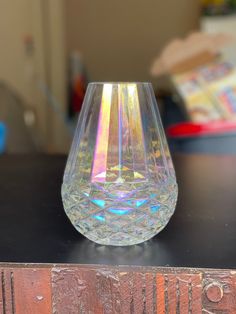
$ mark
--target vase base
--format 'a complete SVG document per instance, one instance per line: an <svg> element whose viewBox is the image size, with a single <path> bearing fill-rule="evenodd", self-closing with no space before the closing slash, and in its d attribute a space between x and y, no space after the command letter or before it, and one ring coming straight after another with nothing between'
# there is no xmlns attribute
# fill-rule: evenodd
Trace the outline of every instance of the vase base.
<svg viewBox="0 0 236 314"><path fill-rule="evenodd" d="M130 234L124 233L120 233L107 237L102 237L102 238L98 235L94 234L94 232L91 234L84 234L82 233L86 238L100 245L111 246L130 246L140 244L147 241L151 239L158 234L165 228L169 221L167 221L164 225L160 226L156 231L151 233L140 235L142 234L138 234L135 236L131 236ZM81 230L76 229L81 233Z"/></svg>
<svg viewBox="0 0 236 314"><path fill-rule="evenodd" d="M140 183L113 184L93 185L78 185L71 183L64 183L62 187L62 195L65 211L73 226L82 234L89 239L102 245L125 246L141 243L150 239L160 232L167 224L174 212L177 198L177 186L170 177L166 182L158 187L153 183L148 182L144 184Z"/></svg>

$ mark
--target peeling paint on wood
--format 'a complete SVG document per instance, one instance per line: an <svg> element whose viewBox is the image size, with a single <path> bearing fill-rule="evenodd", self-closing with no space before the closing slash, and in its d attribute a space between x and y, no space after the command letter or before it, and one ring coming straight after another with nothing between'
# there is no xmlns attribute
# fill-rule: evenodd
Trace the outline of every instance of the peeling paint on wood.
<svg viewBox="0 0 236 314"><path fill-rule="evenodd" d="M192 289L191 287L192 293L191 301L192 313L190 314L201 313L202 311L202 273L198 273L200 274L193 275L191 283L192 283Z"/></svg>
<svg viewBox="0 0 236 314"><path fill-rule="evenodd" d="M83 314L150 314L154 313L161 314L178 314L219 313L236 314L236 272L232 270L217 270L139 267L122 267L71 265L15 265L10 264L0 267L0 314L72 314L76 313Z"/></svg>
<svg viewBox="0 0 236 314"><path fill-rule="evenodd" d="M132 294L133 284L132 277L133 279L133 272L131 271L129 272L122 272L119 274L120 284L120 293L121 301L120 299L121 307L121 313L131 313L133 310L133 298Z"/></svg>
<svg viewBox="0 0 236 314"><path fill-rule="evenodd" d="M87 285L86 281L81 276L82 272L77 271L73 268L52 268L52 278L53 300L53 313L59 314L70 313L86 313L86 306L85 302L86 296L85 294Z"/></svg>

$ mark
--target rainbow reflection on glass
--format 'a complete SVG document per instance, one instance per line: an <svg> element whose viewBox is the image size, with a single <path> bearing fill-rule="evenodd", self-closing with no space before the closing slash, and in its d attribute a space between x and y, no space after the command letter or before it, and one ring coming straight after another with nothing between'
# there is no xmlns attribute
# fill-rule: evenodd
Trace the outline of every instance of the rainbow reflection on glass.
<svg viewBox="0 0 236 314"><path fill-rule="evenodd" d="M62 188L62 197L65 211L75 228L89 239L103 245L130 245L140 243L151 238L162 230L166 225L174 212L177 198L177 187L174 170L152 87L150 83L90 83L87 90L65 171Z"/></svg>

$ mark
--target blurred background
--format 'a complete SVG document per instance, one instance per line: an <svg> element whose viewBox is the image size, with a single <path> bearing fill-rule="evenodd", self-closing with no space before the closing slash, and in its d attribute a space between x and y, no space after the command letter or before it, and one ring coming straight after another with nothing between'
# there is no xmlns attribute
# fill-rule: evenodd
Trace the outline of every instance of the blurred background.
<svg viewBox="0 0 236 314"><path fill-rule="evenodd" d="M222 153L227 151L235 153L232 147L236 134L235 114L236 110L236 77L235 72L236 58L234 38L234 31L236 27L236 0L144 0L113 1L63 0L0 0L0 153L19 153L34 152L67 153L71 142L75 125L82 103L87 84L92 81L151 81L154 87L166 131L173 151Z"/></svg>

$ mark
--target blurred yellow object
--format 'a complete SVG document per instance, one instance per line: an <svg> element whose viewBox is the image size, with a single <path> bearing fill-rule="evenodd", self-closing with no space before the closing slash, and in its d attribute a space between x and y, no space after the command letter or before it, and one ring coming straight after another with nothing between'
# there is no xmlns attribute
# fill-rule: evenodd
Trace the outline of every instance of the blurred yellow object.
<svg viewBox="0 0 236 314"><path fill-rule="evenodd" d="M225 4L227 2L224 0L201 0L201 1L204 6L211 5L220 6Z"/></svg>

